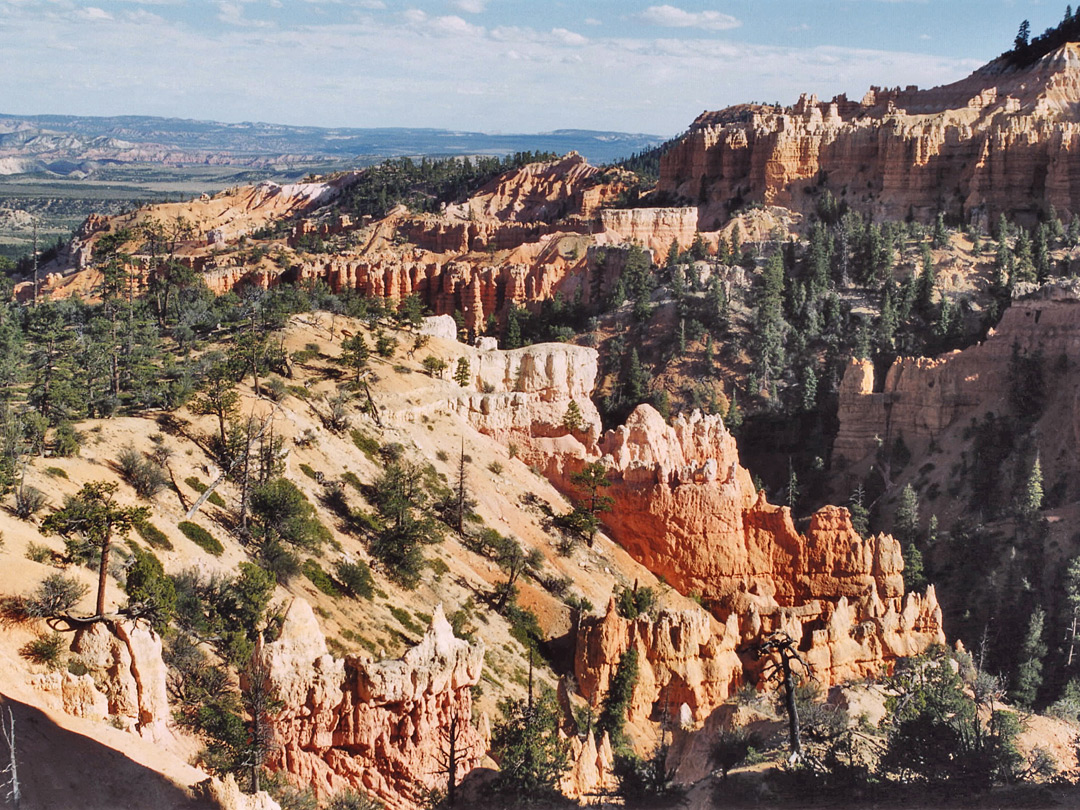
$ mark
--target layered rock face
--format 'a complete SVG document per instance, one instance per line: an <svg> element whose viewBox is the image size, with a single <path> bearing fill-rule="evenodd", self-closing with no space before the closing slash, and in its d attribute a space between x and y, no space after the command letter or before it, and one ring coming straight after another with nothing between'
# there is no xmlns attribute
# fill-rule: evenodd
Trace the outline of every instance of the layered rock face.
<svg viewBox="0 0 1080 810"><path fill-rule="evenodd" d="M601 229L606 243L636 243L652 250L659 255L665 255L674 240L683 251L692 244L698 232L698 213L696 208L685 207L681 208L658 208L612 209L600 212Z"/></svg>
<svg viewBox="0 0 1080 810"><path fill-rule="evenodd" d="M669 426L652 406L640 405L622 426L595 441L595 414L587 395L595 382L596 356L592 350L558 345L488 353L472 367L479 386L493 391L460 397L456 407L482 432L518 446L527 462L538 465L560 489L575 494L571 476L591 460L601 460L613 485L604 492L615 500L612 511L600 515L610 535L642 564L684 594L698 593L715 616L665 614L654 623L625 621L610 610L603 619L583 619L577 637L576 673L584 695L595 700L604 694L620 655L635 646L650 669L635 696L637 716L653 716L661 703L677 708L685 703L698 720L730 695L745 676L735 647L778 629L798 639L819 680L832 683L877 672L894 660L944 642L940 610L932 587L925 596L903 594L901 545L887 534L864 539L854 531L847 509L827 506L812 517L805 535L796 530L789 509L771 505L754 488L748 471L740 465L735 440L718 416L677 416ZM577 401L591 426L573 435L562 423L568 402Z"/></svg>
<svg viewBox="0 0 1080 810"><path fill-rule="evenodd" d="M367 792L393 808L412 808L421 802L425 789L445 788L446 775L440 773L439 756L448 746L443 734L455 717L461 732L457 741L459 779L464 777L483 758L489 745L486 717L473 727L471 689L480 679L484 650L482 642L472 644L456 638L439 605L434 612L432 624L422 641L398 660L373 662L352 655L341 661L331 656L310 606L299 598L289 606L279 639L260 648L256 656L285 707L272 719L275 748L268 766L285 771L298 785L312 786L321 798L347 788Z"/></svg>
<svg viewBox="0 0 1080 810"><path fill-rule="evenodd" d="M678 611L663 610L654 618L626 619L618 615L612 599L604 616L585 619L579 624L575 662L575 675L581 694L595 704L606 695L622 655L630 649L638 649L639 675L628 710L628 720L632 723L641 720L678 720L684 707L693 721L703 720L715 707L729 698L741 681L742 663L735 651L740 641L737 618L733 615L723 624L703 610Z"/></svg>
<svg viewBox="0 0 1080 810"><path fill-rule="evenodd" d="M999 415L1009 413L1010 367L1014 349L1025 355L1042 354L1044 373L1059 365L1061 357L1075 357L1080 350L1080 285L1070 280L1043 286L1014 301L983 343L936 358L900 357L890 367L882 384L877 381L872 362L851 360L840 385L838 410L839 428L834 444L834 460L842 464L853 465L876 453L879 439L891 445L900 436L910 447L930 442L954 425L961 425L988 410ZM1071 424L1058 425L1074 446L1080 445L1080 409L1074 404ZM1057 373L1054 384L1056 391L1067 385L1066 396L1076 397L1074 380Z"/></svg>
<svg viewBox="0 0 1080 810"><path fill-rule="evenodd" d="M798 639L818 678L827 684L874 673L892 661L944 641L940 610L932 587L924 597L904 593L900 544L887 534L864 539L853 530L847 509L827 506L812 516L806 534L796 531L789 509L772 505L755 492L748 472L739 464L735 441L720 419L695 413L689 419L679 416L669 426L652 407L644 405L635 410L625 425L605 435L598 445L612 485L606 492L614 498L614 509L601 517L613 537L643 564L682 593L698 593L717 618L728 623L716 649L734 650L736 637L745 642L779 629ZM590 669L616 660L610 653L595 657L599 646L589 641L587 626L579 638ZM737 687L739 669L733 669L727 690ZM649 643L639 642L643 660L651 656ZM709 706L710 701L695 699L689 707ZM723 694L723 688L713 688L709 695Z"/></svg>
<svg viewBox="0 0 1080 810"><path fill-rule="evenodd" d="M594 446L601 427L600 416L590 397L598 371L598 353L595 349L565 344L538 344L524 348L506 351L484 351L463 347L462 354L470 360L471 387L480 393L467 393L449 403L451 408L464 415L477 430L494 438L506 446L515 445L522 460L528 464L557 469L567 457L583 459ZM582 420L581 428L572 432L563 423L571 401L577 404Z"/></svg>
<svg viewBox="0 0 1080 810"><path fill-rule="evenodd" d="M900 219L911 214L926 221L939 211L984 223L1002 213L1033 216L1049 203L1070 213L1080 210L1080 127L1074 119L1080 100L1080 46L1070 43L1021 71L995 61L960 82L928 90L872 88L858 104L841 95L826 104L805 96L792 108L746 105L700 115L685 138L662 158L660 190L702 203L702 230L713 230L734 210L748 202L762 202L808 213L816 203L816 191L825 188L858 210L878 218Z"/></svg>

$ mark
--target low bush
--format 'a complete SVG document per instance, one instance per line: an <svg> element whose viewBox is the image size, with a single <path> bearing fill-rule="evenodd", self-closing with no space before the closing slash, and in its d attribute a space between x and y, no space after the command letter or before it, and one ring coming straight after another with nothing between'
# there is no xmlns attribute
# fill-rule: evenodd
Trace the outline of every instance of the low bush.
<svg viewBox="0 0 1080 810"><path fill-rule="evenodd" d="M36 590L26 599L26 613L33 618L47 618L69 612L89 590L90 588L73 577L57 572L48 575L38 586Z"/></svg>
<svg viewBox="0 0 1080 810"><path fill-rule="evenodd" d="M315 586L320 591L329 596L337 598L343 595L339 587L330 576L320 565L317 561L309 558L304 561L301 567L302 572Z"/></svg>
<svg viewBox="0 0 1080 810"><path fill-rule="evenodd" d="M141 538L150 545L155 548L163 550L173 550L173 545L166 534L146 520L142 520L134 522L134 528Z"/></svg>
<svg viewBox="0 0 1080 810"><path fill-rule="evenodd" d="M144 499L150 499L160 492L170 481L161 466L129 446L121 451L117 458L117 468L121 475L128 484L132 486L138 496Z"/></svg>
<svg viewBox="0 0 1080 810"><path fill-rule="evenodd" d="M192 541L209 553L214 556L220 556L224 552L224 548L220 542L208 531L202 527L190 521L182 521L177 525L181 532Z"/></svg>
<svg viewBox="0 0 1080 810"><path fill-rule="evenodd" d="M20 655L31 662L46 667L50 670L60 669L64 662L64 637L59 633L54 632L49 634L42 634L22 646L19 651Z"/></svg>
<svg viewBox="0 0 1080 810"><path fill-rule="evenodd" d="M347 561L341 561L336 564L335 573L337 578L345 588L348 595L354 598L364 598L369 600L374 597L374 581L368 565L362 561L353 562Z"/></svg>
<svg viewBox="0 0 1080 810"><path fill-rule="evenodd" d="M47 497L45 493L34 487L24 484L15 489L14 494L15 499L14 510L15 515L23 520L29 520L46 505Z"/></svg>

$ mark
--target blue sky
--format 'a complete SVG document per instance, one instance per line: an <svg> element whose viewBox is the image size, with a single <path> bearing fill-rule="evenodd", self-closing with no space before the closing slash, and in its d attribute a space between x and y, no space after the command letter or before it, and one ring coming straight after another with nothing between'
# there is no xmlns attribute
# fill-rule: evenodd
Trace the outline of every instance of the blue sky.
<svg viewBox="0 0 1080 810"><path fill-rule="evenodd" d="M932 86L958 79L1008 48L1024 17L1036 34L1061 20L1066 4L1023 0L723 0L712 2L629 0L91 0L0 0L0 112L96 115L143 114L220 120L359 127L390 126L432 127L493 132L532 132L566 128L605 129L675 135L703 111L751 100L790 103L802 92L860 97L871 84Z"/></svg>

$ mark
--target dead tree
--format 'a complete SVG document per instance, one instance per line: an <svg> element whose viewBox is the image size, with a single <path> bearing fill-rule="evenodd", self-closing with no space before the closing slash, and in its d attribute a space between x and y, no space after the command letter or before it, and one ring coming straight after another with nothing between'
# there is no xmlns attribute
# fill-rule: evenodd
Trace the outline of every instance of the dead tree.
<svg viewBox="0 0 1080 810"><path fill-rule="evenodd" d="M456 807L456 790L458 782L458 768L464 753L462 736L464 732L464 728L458 714L454 712L447 727L440 728L440 734L442 741L442 746L436 756L439 767L438 773L446 776L447 782L445 807Z"/></svg>
<svg viewBox="0 0 1080 810"><path fill-rule="evenodd" d="M785 705L789 723L789 744L791 752L790 761L793 763L803 759L799 719L795 696L796 683L793 664L797 663L802 669L804 675L810 675L810 667L798 652L795 640L784 632L775 632L762 640L743 649L757 660L768 658L763 671L765 677L783 686Z"/></svg>
<svg viewBox="0 0 1080 810"><path fill-rule="evenodd" d="M0 772L4 774L5 778L6 797L8 801L15 809L19 810L21 801L21 794L17 768L16 742L14 718L10 706L6 706L7 716L6 721L0 711L0 730L9 752L8 764Z"/></svg>

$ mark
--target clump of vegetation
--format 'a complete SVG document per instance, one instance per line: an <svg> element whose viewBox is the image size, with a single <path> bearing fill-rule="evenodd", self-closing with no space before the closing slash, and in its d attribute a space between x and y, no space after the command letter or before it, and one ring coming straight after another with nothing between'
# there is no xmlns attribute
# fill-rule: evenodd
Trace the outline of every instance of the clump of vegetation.
<svg viewBox="0 0 1080 810"><path fill-rule="evenodd" d="M54 632L40 635L20 647L19 653L22 657L35 664L54 670L62 668L64 664L65 640L61 633Z"/></svg>
<svg viewBox="0 0 1080 810"><path fill-rule="evenodd" d="M314 584L317 589L327 595L336 598L342 596L342 592L338 585L330 575L321 567L317 561L309 558L305 560L302 566L302 571L305 577Z"/></svg>
<svg viewBox="0 0 1080 810"><path fill-rule="evenodd" d="M178 524L179 530L189 539L204 550L214 556L221 556L224 552L224 548L220 542L208 531L202 527L190 521L183 521Z"/></svg>
<svg viewBox="0 0 1080 810"><path fill-rule="evenodd" d="M616 597L616 609L619 615L624 618L633 620L641 616L649 614L656 606L657 598L655 591L649 587L639 587L636 582L632 589L623 588L618 591Z"/></svg>

